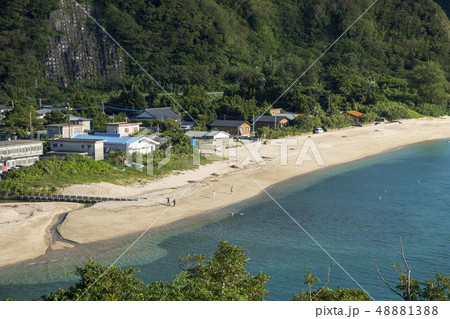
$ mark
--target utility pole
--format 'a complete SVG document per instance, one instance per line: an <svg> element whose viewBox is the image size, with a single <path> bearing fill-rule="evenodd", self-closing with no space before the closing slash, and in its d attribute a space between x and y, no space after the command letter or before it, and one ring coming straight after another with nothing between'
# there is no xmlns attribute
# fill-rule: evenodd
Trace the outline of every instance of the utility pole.
<svg viewBox="0 0 450 319"><path fill-rule="evenodd" d="M32 140L33 139L32 134L33 134L32 121L32 114L30 110L29 115L29 119L30 135L30 140Z"/></svg>
<svg viewBox="0 0 450 319"><path fill-rule="evenodd" d="M70 107L68 102L67 104L67 114L68 128L68 132L69 138L71 138L71 134L70 117ZM64 134L64 127L62 127L62 135L64 135L63 132ZM63 137L65 136L61 136Z"/></svg>
<svg viewBox="0 0 450 319"><path fill-rule="evenodd" d="M102 106L103 114L105 114L105 108L103 98L102 100Z"/></svg>
<svg viewBox="0 0 450 319"><path fill-rule="evenodd" d="M252 116L252 136L255 136L254 130L255 122L254 117L254 113Z"/></svg>
<svg viewBox="0 0 450 319"><path fill-rule="evenodd" d="M39 98L39 109L42 109L42 105L40 104L42 104L42 100L43 99Z"/></svg>

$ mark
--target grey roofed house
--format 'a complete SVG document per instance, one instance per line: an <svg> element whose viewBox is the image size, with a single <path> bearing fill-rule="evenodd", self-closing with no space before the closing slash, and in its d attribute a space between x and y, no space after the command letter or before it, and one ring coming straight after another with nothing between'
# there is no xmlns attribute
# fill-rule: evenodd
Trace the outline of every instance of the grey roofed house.
<svg viewBox="0 0 450 319"><path fill-rule="evenodd" d="M245 123L247 122L243 120L216 120L209 124L212 127L218 127L223 126L221 127L236 126L240 126Z"/></svg>
<svg viewBox="0 0 450 319"><path fill-rule="evenodd" d="M4 105L0 105L0 113L3 112L11 110L8 108L8 107Z"/></svg>
<svg viewBox="0 0 450 319"><path fill-rule="evenodd" d="M254 121L257 122L268 122L272 123L276 122L277 123L281 121L285 118L289 118L288 117L281 114L278 114L274 115L255 115L254 117Z"/></svg>
<svg viewBox="0 0 450 319"><path fill-rule="evenodd" d="M156 120L154 119L160 120L164 120L168 118L171 118L178 121L181 120L181 116L170 108L171 107L165 107L161 108L152 108L146 109L140 114L136 116L136 119L141 120Z"/></svg>
<svg viewBox="0 0 450 319"><path fill-rule="evenodd" d="M230 138L230 134L222 131L210 131L212 132L206 131L189 131L184 134L190 138L207 139L209 139Z"/></svg>
<svg viewBox="0 0 450 319"><path fill-rule="evenodd" d="M274 116L283 116L289 120L293 120L299 115L297 115L294 113L290 113L286 112L286 113L277 114Z"/></svg>

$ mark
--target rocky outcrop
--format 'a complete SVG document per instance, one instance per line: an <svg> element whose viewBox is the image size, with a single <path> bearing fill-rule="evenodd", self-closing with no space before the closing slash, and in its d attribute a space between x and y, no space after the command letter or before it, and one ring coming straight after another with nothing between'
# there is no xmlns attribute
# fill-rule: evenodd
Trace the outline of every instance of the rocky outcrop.
<svg viewBox="0 0 450 319"><path fill-rule="evenodd" d="M102 77L108 79L119 77L124 71L124 59L121 51L92 21L81 8L77 7L73 1L69 0L61 0L59 10L54 11L50 16L50 20L54 33L48 40L48 47L46 59L47 78L57 81L61 87L66 87L73 82L84 81L97 77ZM88 6L80 4L91 16L96 16L95 10Z"/></svg>

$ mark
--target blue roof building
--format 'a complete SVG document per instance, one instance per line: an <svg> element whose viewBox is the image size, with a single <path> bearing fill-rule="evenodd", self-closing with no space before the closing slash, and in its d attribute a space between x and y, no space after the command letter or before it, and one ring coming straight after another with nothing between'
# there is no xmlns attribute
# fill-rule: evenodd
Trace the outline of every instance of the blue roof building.
<svg viewBox="0 0 450 319"><path fill-rule="evenodd" d="M104 153L107 154L111 151L117 152L123 150L130 153L136 153L146 154L150 153L156 149L156 147L160 145L160 142L156 141L151 137L146 135L133 137L124 137L119 134L109 133L95 133L94 135L86 134L78 134L72 137L76 139L93 140L104 140Z"/></svg>

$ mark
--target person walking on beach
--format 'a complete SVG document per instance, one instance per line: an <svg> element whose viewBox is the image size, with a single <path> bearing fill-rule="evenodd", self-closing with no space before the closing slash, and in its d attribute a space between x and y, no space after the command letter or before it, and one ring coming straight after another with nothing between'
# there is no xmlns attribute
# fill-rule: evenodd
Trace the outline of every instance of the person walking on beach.
<svg viewBox="0 0 450 319"><path fill-rule="evenodd" d="M173 203L174 208L176 205L176 200L174 198Z"/></svg>
<svg viewBox="0 0 450 319"><path fill-rule="evenodd" d="M232 186L231 185L230 192L233 193L233 191L234 187Z"/></svg>
<svg viewBox="0 0 450 319"><path fill-rule="evenodd" d="M170 197L166 197L167 201L167 206L170 206Z"/></svg>
<svg viewBox="0 0 450 319"><path fill-rule="evenodd" d="M212 194L213 199L215 199L215 191L213 191Z"/></svg>

